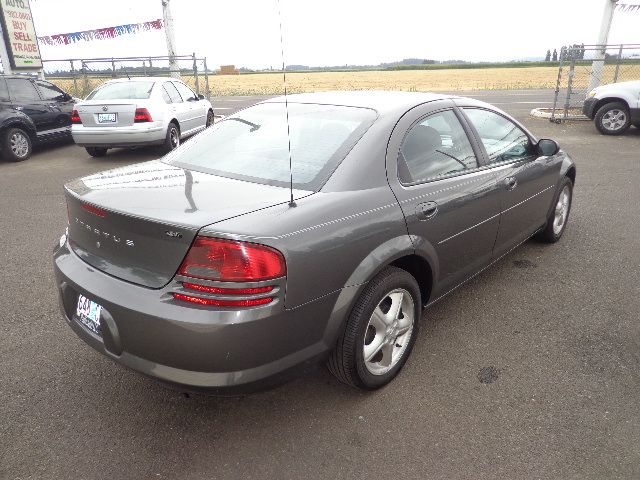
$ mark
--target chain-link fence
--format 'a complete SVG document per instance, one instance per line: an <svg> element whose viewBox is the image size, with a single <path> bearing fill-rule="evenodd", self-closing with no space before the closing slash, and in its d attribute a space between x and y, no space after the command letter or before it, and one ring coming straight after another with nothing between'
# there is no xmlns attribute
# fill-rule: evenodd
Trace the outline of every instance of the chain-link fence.
<svg viewBox="0 0 640 480"><path fill-rule="evenodd" d="M577 45L562 48L560 54L560 61L551 120L559 122L582 114L581 109L588 92L599 85L640 79L640 44L629 44L627 45Z"/></svg>
<svg viewBox="0 0 640 480"><path fill-rule="evenodd" d="M173 73L180 73L181 79L187 84L198 94L202 94L210 100L211 92L206 58L198 58L195 53L191 55L174 57L178 68L171 69L169 56L71 59L43 60L44 70L47 80L51 81L67 92L79 98L84 98L94 89L108 79L141 76L169 76Z"/></svg>

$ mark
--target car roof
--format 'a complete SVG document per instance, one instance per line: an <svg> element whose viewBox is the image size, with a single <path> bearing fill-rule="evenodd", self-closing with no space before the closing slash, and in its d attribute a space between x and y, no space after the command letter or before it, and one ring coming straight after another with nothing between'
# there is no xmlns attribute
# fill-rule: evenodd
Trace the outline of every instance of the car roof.
<svg viewBox="0 0 640 480"><path fill-rule="evenodd" d="M152 81L154 82L159 81L182 81L172 77L163 77L159 76L153 77L146 77L139 77L121 78L117 78L108 80L104 83L132 82L143 81L147 82Z"/></svg>
<svg viewBox="0 0 640 480"><path fill-rule="evenodd" d="M287 95L286 100L290 103L305 103L335 105L340 105L373 109L382 114L395 112L402 109L406 110L420 104L443 99L461 98L454 95L417 92L393 91L363 90L359 91L332 91L296 94ZM266 100L264 103L285 102L285 97L281 96Z"/></svg>

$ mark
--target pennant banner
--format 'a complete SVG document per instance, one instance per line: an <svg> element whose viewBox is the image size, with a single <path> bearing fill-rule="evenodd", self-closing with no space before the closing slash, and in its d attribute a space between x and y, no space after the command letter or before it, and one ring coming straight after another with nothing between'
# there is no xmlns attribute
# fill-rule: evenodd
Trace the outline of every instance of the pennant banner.
<svg viewBox="0 0 640 480"><path fill-rule="evenodd" d="M617 3L616 6L617 9L624 12L631 12L636 11L640 12L640 4L627 4Z"/></svg>
<svg viewBox="0 0 640 480"><path fill-rule="evenodd" d="M92 30L38 37L39 42L46 45L66 45L82 41L88 41L109 39L124 35L135 34L142 32L153 30L159 30L163 28L162 20L158 19L157 20L134 24L129 24Z"/></svg>

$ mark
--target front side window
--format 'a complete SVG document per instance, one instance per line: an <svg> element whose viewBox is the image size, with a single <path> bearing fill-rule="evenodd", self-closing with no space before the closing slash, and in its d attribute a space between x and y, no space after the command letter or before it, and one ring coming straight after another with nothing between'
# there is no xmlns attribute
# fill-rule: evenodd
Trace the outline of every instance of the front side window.
<svg viewBox="0 0 640 480"><path fill-rule="evenodd" d="M33 83L29 79L7 78L7 84L12 100L22 102L30 102L39 101L40 99L39 95Z"/></svg>
<svg viewBox="0 0 640 480"><path fill-rule="evenodd" d="M86 100L109 100L132 99L149 99L155 82L151 81L123 81L121 82L106 83L90 93Z"/></svg>
<svg viewBox="0 0 640 480"><path fill-rule="evenodd" d="M37 80L36 83L40 91L40 94L43 100L52 101L63 101L68 97L64 92L54 85L48 82L40 80Z"/></svg>
<svg viewBox="0 0 640 480"><path fill-rule="evenodd" d="M188 87L182 83L180 82L173 82L173 83L179 92L182 98L185 102L189 100L197 100L197 97L195 93Z"/></svg>
<svg viewBox="0 0 640 480"><path fill-rule="evenodd" d="M531 150L530 141L528 135L515 124L506 118L491 111L475 108L464 108L465 113L477 131L484 146L491 163L495 163L507 161L513 161L531 156Z"/></svg>
<svg viewBox="0 0 640 480"><path fill-rule="evenodd" d="M434 180L450 174L453 174L477 168L477 160L467 136L455 113L451 110L446 110L429 116L415 124L406 135L401 147L398 161L399 171L399 177L402 183L408 184Z"/></svg>
<svg viewBox="0 0 640 480"><path fill-rule="evenodd" d="M290 138L292 176L294 188L316 191L320 188L377 117L376 111L366 108L325 105L288 103L289 133L287 127L287 111L285 103L270 102L250 107L215 124L167 156L164 161L186 168L230 178L277 186L288 187L290 180L289 143Z"/></svg>

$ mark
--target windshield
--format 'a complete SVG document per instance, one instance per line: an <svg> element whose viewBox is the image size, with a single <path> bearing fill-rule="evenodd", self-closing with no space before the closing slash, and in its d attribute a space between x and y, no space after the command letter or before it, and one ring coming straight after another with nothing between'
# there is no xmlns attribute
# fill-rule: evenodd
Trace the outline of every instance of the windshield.
<svg viewBox="0 0 640 480"><path fill-rule="evenodd" d="M246 109L216 124L190 142L166 157L164 161L183 167L227 177L278 186L289 186L290 178L289 151L289 137L291 144L291 156L293 183L294 188L314 191L319 189L354 145L377 118L376 112L372 109L340 106L292 103L288 104L289 136L287 132L287 114L284 103L264 103Z"/></svg>
<svg viewBox="0 0 640 480"><path fill-rule="evenodd" d="M127 82L118 82L105 84L93 91L87 98L87 100L102 100L125 99L147 99L150 97L151 91L155 82L151 81L129 81Z"/></svg>

